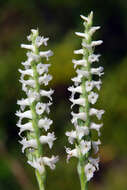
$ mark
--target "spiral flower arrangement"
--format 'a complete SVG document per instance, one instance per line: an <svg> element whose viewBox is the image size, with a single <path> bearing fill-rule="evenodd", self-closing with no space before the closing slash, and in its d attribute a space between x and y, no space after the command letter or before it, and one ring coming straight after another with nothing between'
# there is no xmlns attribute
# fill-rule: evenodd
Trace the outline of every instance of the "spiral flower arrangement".
<svg viewBox="0 0 127 190"><path fill-rule="evenodd" d="M69 87L68 90L72 92L70 100L72 103L71 108L76 105L78 105L78 112L71 112L72 118L71 122L74 126L74 130L66 132L66 137L67 135L70 144L74 144L75 147L73 149L69 148L66 148L67 156L67 161L72 157L77 157L79 162L77 168L80 180L81 186L81 190L86 190L88 185L88 181L90 181L93 176L95 171L99 169L99 159L97 155L101 142L99 138L95 140L92 134L93 131L97 132L98 136L100 136L100 129L104 124L99 124L92 121L92 116L96 116L99 121L104 113L104 110L99 110L92 106L97 102L98 96L97 90L100 90L102 83L99 77L103 76L103 67L99 67L97 68L92 66L94 63L99 61L100 55L94 53L95 46L99 46L102 42L101 40L95 41L92 40L93 34L101 27L97 26L92 26L93 18L93 11L86 17L81 15L85 29L84 33L76 32L76 35L82 38L82 48L73 52L76 54L81 54L82 58L79 60L73 60L74 66L76 69L77 76L72 79L74 86Z"/></svg>
<svg viewBox="0 0 127 190"><path fill-rule="evenodd" d="M50 65L42 62L42 58L46 58L48 62L48 58L53 55L52 50L44 51L39 51L39 47L42 45L47 46L48 38L40 37L37 30L32 29L30 34L27 38L32 44L21 44L21 47L28 50L26 54L27 56L27 60L21 64L24 66L24 70L18 69L21 74L20 81L22 85L22 90L26 93L26 98L17 101L17 103L20 107L20 110L15 113L19 118L17 125L20 129L19 134L22 139L20 142L22 145L22 153L25 151L28 159L28 164L32 166L35 170L36 175L38 182L40 190L44 190L44 184L46 176L46 171L45 166L49 166L51 169L55 169L55 165L58 160L58 156L54 156L50 157L44 156L44 144L48 144L49 148L51 149L53 145L55 138L54 132L47 132L50 128L53 122L52 120L47 117L50 111L50 107L52 103L52 97L53 91L52 89L48 90L46 87L52 78L52 76L48 74L48 69ZM21 135L24 134L24 137Z"/></svg>

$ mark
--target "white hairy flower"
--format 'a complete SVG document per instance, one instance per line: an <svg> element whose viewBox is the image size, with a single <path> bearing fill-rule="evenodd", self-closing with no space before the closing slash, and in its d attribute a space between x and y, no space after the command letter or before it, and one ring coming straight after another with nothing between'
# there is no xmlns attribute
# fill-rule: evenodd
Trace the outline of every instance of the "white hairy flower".
<svg viewBox="0 0 127 190"><path fill-rule="evenodd" d="M25 138L23 138L20 142L19 140L20 144L22 144L23 145L22 150L23 154L25 152L23 151L27 148L37 148L37 143L35 139L28 140Z"/></svg>
<svg viewBox="0 0 127 190"><path fill-rule="evenodd" d="M71 113L73 117L71 121L73 124L78 122L76 121L79 119L85 121L86 121L86 113L84 112L77 113L71 112Z"/></svg>
<svg viewBox="0 0 127 190"><path fill-rule="evenodd" d="M67 157L67 163L71 157L78 157L79 154L77 148L71 150L70 148L66 148L66 153L68 154Z"/></svg>
<svg viewBox="0 0 127 190"><path fill-rule="evenodd" d="M83 54L84 50L83 52L83 49L78 49L80 50L74 50L74 54Z"/></svg>
<svg viewBox="0 0 127 190"><path fill-rule="evenodd" d="M54 133L53 131L52 133L48 133L47 136L42 135L44 136L40 136L40 141L42 144L46 144L47 143L48 144L50 149L51 149L53 145L53 141L56 140Z"/></svg>
<svg viewBox="0 0 127 190"><path fill-rule="evenodd" d="M51 158L45 157L42 158L42 162L45 163L43 164L49 166L53 171L55 169L55 165L58 160L59 160L58 156L52 156Z"/></svg>
<svg viewBox="0 0 127 190"><path fill-rule="evenodd" d="M17 116L22 119L24 118L31 119L32 119L32 114L30 110L23 112L21 112L20 110L16 112L16 116Z"/></svg>
<svg viewBox="0 0 127 190"><path fill-rule="evenodd" d="M87 154L91 148L91 143L92 142L88 141L81 140L80 145L81 151L83 155Z"/></svg>
<svg viewBox="0 0 127 190"><path fill-rule="evenodd" d="M76 75L78 76L71 79L74 83L75 85L76 86L80 85L78 84L81 83L82 75Z"/></svg>
<svg viewBox="0 0 127 190"><path fill-rule="evenodd" d="M77 60L73 59L72 61L74 64L74 68L76 68L78 66L82 66L86 67L87 65L87 61L83 59L79 60Z"/></svg>
<svg viewBox="0 0 127 190"><path fill-rule="evenodd" d="M48 42L49 38L44 38L43 36L41 37L42 36L37 36L35 40L35 43L37 47L39 47L44 44L46 47L47 45L47 40Z"/></svg>
<svg viewBox="0 0 127 190"><path fill-rule="evenodd" d="M91 54L88 59L88 61L91 63L100 61L99 60L100 54L96 55L95 54Z"/></svg>
<svg viewBox="0 0 127 190"><path fill-rule="evenodd" d="M66 134L67 137L68 135L68 139L71 145L72 144L73 144L74 141L77 137L80 141L82 138L82 137L89 134L89 130L88 127L84 126L77 126L76 124L76 130L75 131L73 130L69 132L64 133Z"/></svg>
<svg viewBox="0 0 127 190"><path fill-rule="evenodd" d="M78 139L81 140L82 138L83 137L88 135L89 133L89 128L86 126L79 126L77 125L75 126Z"/></svg>
<svg viewBox="0 0 127 190"><path fill-rule="evenodd" d="M35 61L39 61L40 57L40 56L32 52L27 52L27 54L26 54L28 57L28 61L30 62Z"/></svg>
<svg viewBox="0 0 127 190"><path fill-rule="evenodd" d="M66 133L65 132L66 136L70 137L68 139L71 145L72 143L73 145L74 140L77 136L76 131L70 131L72 132L67 132Z"/></svg>
<svg viewBox="0 0 127 190"><path fill-rule="evenodd" d="M95 154L99 151L99 147L98 147L101 143L100 139L96 140L98 141L92 141L92 144Z"/></svg>
<svg viewBox="0 0 127 190"><path fill-rule="evenodd" d="M36 112L39 116L40 114L41 116L42 112L43 114L46 108L46 104L38 102L36 105Z"/></svg>
<svg viewBox="0 0 127 190"><path fill-rule="evenodd" d="M90 116L95 115L98 119L99 121L101 119L103 114L104 114L105 111L103 110L98 110L94 108L91 108L89 112Z"/></svg>
<svg viewBox="0 0 127 190"><path fill-rule="evenodd" d="M98 98L98 94L94 92L91 92L88 96L88 100L91 104L95 104Z"/></svg>
<svg viewBox="0 0 127 190"><path fill-rule="evenodd" d="M105 73L101 71L105 70L104 69L104 68L100 66L101 67L95 68L91 68L91 73L95 75L98 75L100 77Z"/></svg>
<svg viewBox="0 0 127 190"><path fill-rule="evenodd" d="M44 165L41 158L37 158L32 161L28 161L26 162L34 168L38 170L40 174L43 174L45 170Z"/></svg>
<svg viewBox="0 0 127 190"><path fill-rule="evenodd" d="M55 90L50 89L49 91L44 90L40 90L40 95L43 96L48 97L51 101L52 99L51 95L52 95L54 91Z"/></svg>
<svg viewBox="0 0 127 190"><path fill-rule="evenodd" d="M53 55L53 52L50 50L46 51L42 51L39 53L40 57L43 57L41 58L45 57L47 60L48 62L49 57Z"/></svg>
<svg viewBox="0 0 127 190"><path fill-rule="evenodd" d="M88 37L88 34L87 33L75 32L76 35L80 37L85 38L87 41Z"/></svg>
<svg viewBox="0 0 127 190"><path fill-rule="evenodd" d="M44 128L46 132L50 127L50 126L53 122L53 121L49 119L47 117L40 119L38 122L39 129L40 128Z"/></svg>
<svg viewBox="0 0 127 190"><path fill-rule="evenodd" d="M77 86L77 87L72 86L67 89L72 92L72 96L73 98L75 93L80 93L81 95L82 91L82 87L81 86Z"/></svg>
<svg viewBox="0 0 127 190"><path fill-rule="evenodd" d="M85 106L85 102L84 98L81 98L75 99L72 97L71 96L70 100L72 103L71 109L74 105L78 104L76 105L80 105Z"/></svg>
<svg viewBox="0 0 127 190"><path fill-rule="evenodd" d="M40 75L44 74L42 73L47 73L48 71L48 66L49 68L50 64L45 64L39 63L37 66L37 71L39 74Z"/></svg>
<svg viewBox="0 0 127 190"><path fill-rule="evenodd" d="M100 29L100 26L94 26L90 28L89 34L92 36L96 31L96 30Z"/></svg>
<svg viewBox="0 0 127 190"><path fill-rule="evenodd" d="M32 126L32 123L30 122L23 124L22 125L20 119L19 122L15 125L18 125L16 126L20 128L19 136L22 132L26 131L30 131L33 132L34 130Z"/></svg>
<svg viewBox="0 0 127 190"><path fill-rule="evenodd" d="M39 77L39 81L40 85L43 84L44 84L46 87L51 79L52 81L52 76L48 74L49 75L45 74L44 75L44 76Z"/></svg>
<svg viewBox="0 0 127 190"><path fill-rule="evenodd" d="M98 136L100 136L100 128L104 125L102 124L97 124L93 122L91 122L90 127L90 129L93 129L97 131L98 132Z"/></svg>
<svg viewBox="0 0 127 190"><path fill-rule="evenodd" d="M97 170L99 170L99 161L100 159L99 158L95 158L89 157L89 162L93 165L94 165Z"/></svg>
<svg viewBox="0 0 127 190"><path fill-rule="evenodd" d="M93 164L88 163L85 167L85 172L87 179L88 182L93 176L96 169L95 166L91 165Z"/></svg>

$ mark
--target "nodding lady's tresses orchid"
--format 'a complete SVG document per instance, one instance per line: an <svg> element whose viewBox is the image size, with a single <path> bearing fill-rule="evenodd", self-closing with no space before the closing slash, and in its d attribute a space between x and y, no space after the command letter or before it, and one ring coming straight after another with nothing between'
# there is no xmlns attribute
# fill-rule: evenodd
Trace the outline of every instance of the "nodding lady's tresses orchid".
<svg viewBox="0 0 127 190"><path fill-rule="evenodd" d="M71 121L74 126L74 130L70 131L71 132L66 132L66 136L67 136L70 143L75 145L75 149L66 148L67 155L67 161L72 157L77 157L79 161L77 168L81 184L81 190L86 190L88 183L93 176L95 171L98 170L99 159L96 155L99 149L98 147L101 143L99 138L95 141L92 137L92 130L96 130L99 137L100 135L100 129L103 124L98 124L91 121L91 116L96 116L99 121L104 113L104 110L99 110L93 107L96 102L98 98L98 94L94 91L100 90L102 81L101 83L100 77L103 75L103 67L99 67L97 68L93 67L94 63L99 61L100 54L94 54L95 45L96 46L100 45L103 42L100 40L96 41L92 41L92 37L96 30L100 28L99 26L92 26L93 18L93 11L87 17L80 15L83 20L83 24L85 28L85 33L77 32L76 31L76 35L82 38L82 48L73 52L76 54L81 54L83 57L79 60L73 60L74 66L76 69L77 76L72 79L75 84L67 89L72 93L70 100L72 103L71 109L75 105L79 105L79 111L76 113L72 112L72 119ZM95 76L96 74L98 79L94 80ZM79 97L76 99L78 93ZM95 154L94 158L92 156Z"/></svg>
<svg viewBox="0 0 127 190"><path fill-rule="evenodd" d="M21 47L28 50L26 54L28 59L24 62L21 62L25 69L18 69L21 74L20 81L22 85L22 89L26 94L26 98L17 101L17 103L20 107L20 110L15 113L19 118L17 125L20 129L19 134L22 138L20 142L22 145L22 152L25 151L28 159L28 164L35 168L35 171L39 186L40 190L44 190L45 172L45 167L46 165L53 169L55 168L55 164L58 160L58 156L53 156L50 158L44 156L44 144L47 144L51 150L53 145L53 141L56 139L54 133L55 132L47 132L52 124L52 120L47 117L50 111L50 107L52 99L51 95L53 94L53 89L47 90L46 86L52 78L52 76L48 74L48 69L50 65L42 62L42 58L46 58L48 62L48 58L53 55L52 50L44 51L39 51L39 47L42 45L47 46L48 38L45 38L38 35L38 30L31 29L31 33L28 37L28 39L31 43L30 45L22 44L21 43ZM22 137L22 133L24 133L25 137Z"/></svg>

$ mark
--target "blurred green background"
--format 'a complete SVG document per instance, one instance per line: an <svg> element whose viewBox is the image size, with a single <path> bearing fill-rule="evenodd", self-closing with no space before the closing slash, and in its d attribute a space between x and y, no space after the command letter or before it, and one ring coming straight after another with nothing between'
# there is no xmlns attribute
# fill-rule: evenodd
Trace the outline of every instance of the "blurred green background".
<svg viewBox="0 0 127 190"><path fill-rule="evenodd" d="M19 77L18 68L21 68L21 62L26 59L24 50L20 48L20 44L27 42L26 37L30 32L31 28L39 28L40 34L51 38L47 46L54 51L54 55L49 61L53 64L49 72L54 76L50 86L56 90L53 96L54 104L51 108L51 113L50 117L54 120L54 128L57 138L52 152L60 155L60 162L58 163L55 171L50 171L48 168L46 190L75 190L80 189L80 186L77 174L76 167L77 160L72 158L70 162L66 165L66 156L64 146L68 146L68 141L64 134L66 130L72 128L70 121L70 103L68 99L70 94L67 90L68 86L72 84L70 79L75 75L72 62L73 54L73 50L79 48L81 41L74 34L75 31L83 31L82 22L79 15L82 14L87 15L92 9L94 12L94 25L100 25L101 29L95 34L95 39L101 39L105 42L95 51L102 54L99 64L105 67L105 74L103 78L103 83L97 107L106 110L105 114L103 118L104 126L102 130L102 145L100 149L100 156L101 158L100 169L92 180L89 186L89 190L127 190L127 78L127 4L127 0L36 0L0 0L0 110L0 190L38 190L33 170L26 162L26 157L21 152L21 146L18 142L20 139L18 135L18 130L16 126L17 119L14 114L18 108L16 101L22 97L21 86L18 81Z"/></svg>

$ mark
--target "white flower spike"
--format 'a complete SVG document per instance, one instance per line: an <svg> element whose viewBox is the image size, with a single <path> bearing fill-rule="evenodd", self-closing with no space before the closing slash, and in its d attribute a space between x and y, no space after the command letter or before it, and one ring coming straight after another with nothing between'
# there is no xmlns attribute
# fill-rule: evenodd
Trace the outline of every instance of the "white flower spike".
<svg viewBox="0 0 127 190"><path fill-rule="evenodd" d="M80 179L81 185L81 189L86 189L87 182L91 180L94 175L94 172L99 169L99 158L92 158L93 152L96 156L99 150L99 145L101 144L100 140L93 141L92 136L92 130L97 131L97 137L101 135L100 130L103 124L97 124L92 121L92 116L96 116L99 121L104 113L104 110L98 110L92 106L96 103L99 96L96 91L101 89L101 85L102 83L100 77L104 74L103 69L101 66L97 68L93 67L94 62L99 62L100 54L95 54L94 51L95 47L102 44L102 40L92 41L92 37L95 32L101 27L97 26L92 26L93 18L93 11L87 17L80 15L83 20L83 24L85 27L85 32L76 32L77 36L81 37L82 40L81 45L82 47L78 50L73 51L76 54L80 54L79 60L72 59L72 61L74 64L74 68L76 71L77 76L75 76L72 80L75 84L67 89L72 93L70 100L72 103L71 108L74 106L78 106L78 113L71 112L72 117L71 121L75 129L66 133L69 143L75 146L72 150L70 148L66 148L67 156L67 161L72 157L76 157L79 161L78 168L78 172ZM98 76L98 80L94 80L93 75L96 75L96 79Z"/></svg>
<svg viewBox="0 0 127 190"><path fill-rule="evenodd" d="M47 117L50 111L50 107L52 103L52 95L54 91L52 89L48 90L44 88L45 85L46 87L52 78L52 76L48 74L48 70L51 65L45 63L44 59L49 60L49 57L53 55L52 50L44 51L39 51L39 47L42 45L47 46L48 38L45 38L38 35L38 30L31 29L31 34L27 37L31 44L21 44L21 47L28 50L26 54L27 56L27 61L21 63L24 67L24 69L18 69L21 74L20 81L22 85L22 89L26 94L26 98L17 101L17 103L20 107L20 110L15 113L19 118L17 125L20 129L19 133L20 137L23 132L24 136L21 141L19 141L22 145L22 152L26 152L28 160L28 164L35 168L36 174L37 179L39 183L39 188L44 190L45 166L49 166L51 169L55 169L55 165L58 160L58 157L53 156L49 158L44 155L44 149L43 145L48 144L50 149L52 148L55 137L54 132L46 134L53 122L52 120ZM45 98L50 101L44 103Z"/></svg>

